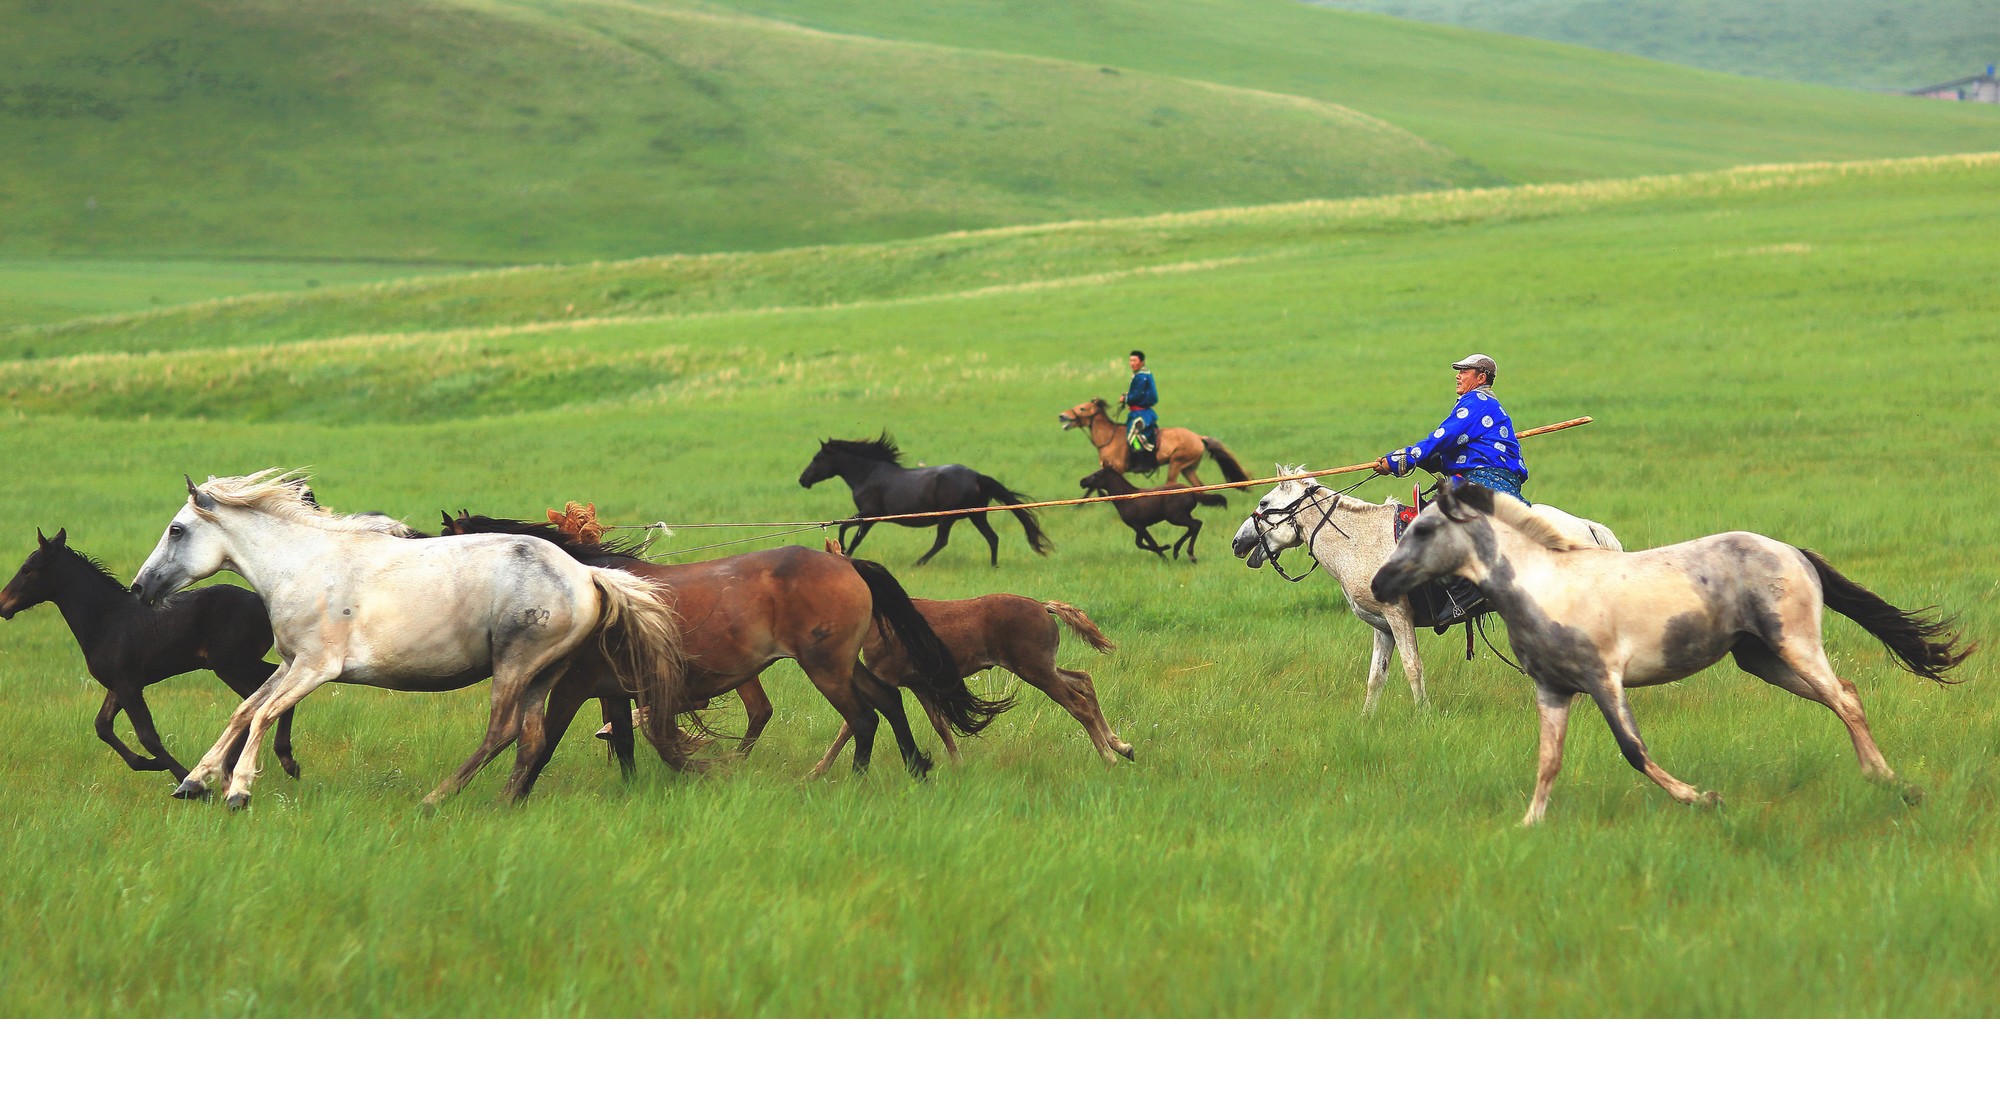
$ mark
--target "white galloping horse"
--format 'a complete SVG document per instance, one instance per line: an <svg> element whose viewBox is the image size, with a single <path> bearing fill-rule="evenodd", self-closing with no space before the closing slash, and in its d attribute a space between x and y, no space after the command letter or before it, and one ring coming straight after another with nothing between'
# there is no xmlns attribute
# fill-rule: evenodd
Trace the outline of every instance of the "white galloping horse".
<svg viewBox="0 0 2000 1101"><path fill-rule="evenodd" d="M275 469L188 485L188 498L135 579L132 591L151 603L226 568L244 577L268 606L281 667L231 715L219 739L174 792L178 798L200 797L221 775L230 746L247 730L247 738L227 787L227 804L234 810L247 804L265 731L275 719L325 682L355 683L405 691L447 691L493 678L487 737L471 758L424 799L432 807L455 792L510 742L518 741L515 773L505 793L518 798L524 773L543 749L542 716L550 690L586 642L597 637L623 680L654 702L668 729L650 733L672 739L671 718L683 683L679 624L646 582L625 572L582 565L545 540L524 536L484 535L432 540L385 516L333 514L315 506L303 481Z"/></svg>
<svg viewBox="0 0 2000 1101"><path fill-rule="evenodd" d="M1394 518L1399 505L1394 499L1373 505L1322 486L1316 479L1300 476L1306 468L1278 466L1278 476L1288 478L1268 491L1235 534L1231 550L1254 570L1270 559L1275 566L1281 552L1311 542L1307 552L1337 581L1353 614L1375 630L1363 711L1373 714L1385 683L1391 654L1399 654L1414 697L1420 705L1427 700L1411 608L1405 594L1379 601L1370 591L1370 582L1395 549ZM1608 527L1539 503L1532 510L1577 539L1618 551L1623 546Z"/></svg>
<svg viewBox="0 0 2000 1101"><path fill-rule="evenodd" d="M1475 583L1503 619L1523 670L1534 680L1541 727L1536 789L1522 824L1541 821L1559 768L1570 710L1578 693L1595 701L1628 762L1682 803L1716 803L1717 798L1667 774L1649 757L1626 699L1626 689L1680 680L1730 655L1744 671L1834 711L1846 725L1864 776L1886 785L1899 783L1874 742L1854 684L1835 675L1822 646L1822 607L1842 613L1887 645L1896 661L1912 673L1939 682L1968 656L1948 620L1903 611L1838 573L1818 555L1754 533L1731 532L1631 554L1613 553L1558 531L1515 499L1476 486L1443 495L1414 521L1371 585L1376 599L1389 602L1427 580L1453 575ZM1905 801L1918 802L1921 791L1902 784Z"/></svg>

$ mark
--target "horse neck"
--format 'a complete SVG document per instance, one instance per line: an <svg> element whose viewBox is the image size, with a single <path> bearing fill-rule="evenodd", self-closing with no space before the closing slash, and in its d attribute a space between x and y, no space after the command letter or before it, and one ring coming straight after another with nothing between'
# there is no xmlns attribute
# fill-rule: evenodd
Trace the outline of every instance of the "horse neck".
<svg viewBox="0 0 2000 1101"><path fill-rule="evenodd" d="M1117 471L1111 469L1108 480L1115 484L1110 489L1101 491L1119 495L1130 494L1140 492L1137 486Z"/></svg>
<svg viewBox="0 0 2000 1101"><path fill-rule="evenodd" d="M1121 442L1121 435L1111 420L1108 413L1101 409L1093 407L1093 414L1085 426L1093 445L1102 451L1110 449Z"/></svg>
<svg viewBox="0 0 2000 1101"><path fill-rule="evenodd" d="M230 520L224 531L229 553L227 567L245 579L270 604L274 604L273 595L283 593L306 564L341 554L338 544L359 535L326 531L310 524L286 520L253 509L231 508L220 514Z"/></svg>
<svg viewBox="0 0 2000 1101"><path fill-rule="evenodd" d="M1372 528L1367 525L1384 519L1395 506L1368 504L1335 491L1313 493L1311 502L1301 505L1294 515L1294 522L1303 525L1306 532L1316 532L1309 541L1309 553L1329 568L1334 568L1336 562L1350 558L1354 552L1375 546L1378 541L1379 522ZM1393 541L1393 532L1379 537L1384 543ZM1386 559L1389 548L1385 545L1379 558ZM1323 542L1327 545L1323 558L1321 546Z"/></svg>
<svg viewBox="0 0 2000 1101"><path fill-rule="evenodd" d="M1538 541L1491 517L1477 519L1493 537L1487 547L1480 547L1475 540L1475 554L1479 560L1483 576L1477 579L1483 594L1504 618L1529 604L1529 595L1520 583L1524 577L1541 574L1556 561L1557 554Z"/></svg>
<svg viewBox="0 0 2000 1101"><path fill-rule="evenodd" d="M892 470L901 469L897 464L882 460L872 459L843 452L836 451L831 453L831 465L834 471L851 489L881 474L885 469Z"/></svg>
<svg viewBox="0 0 2000 1101"><path fill-rule="evenodd" d="M137 604L137 597L122 587L109 582L97 569L81 558L64 555L58 559L62 570L50 599L57 607L80 645L87 651L105 630L112 613Z"/></svg>

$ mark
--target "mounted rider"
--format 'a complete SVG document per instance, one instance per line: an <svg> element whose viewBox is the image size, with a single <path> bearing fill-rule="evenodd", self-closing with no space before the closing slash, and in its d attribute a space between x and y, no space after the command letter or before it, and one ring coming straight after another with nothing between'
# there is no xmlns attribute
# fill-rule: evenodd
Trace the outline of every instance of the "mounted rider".
<svg viewBox="0 0 2000 1101"><path fill-rule="evenodd" d="M1135 349L1129 353L1128 364L1132 374L1131 383L1119 403L1129 411L1126 423L1128 449L1139 462L1133 467L1142 472L1157 466L1157 415L1153 410L1159 398L1153 375L1145 367L1146 353Z"/></svg>
<svg viewBox="0 0 2000 1101"><path fill-rule="evenodd" d="M1528 476L1511 420L1492 390L1498 368L1491 356L1475 353L1455 363L1456 397L1452 408L1438 428L1417 443L1392 451L1375 462L1373 469L1379 474L1403 476L1419 469L1443 475L1452 488L1474 483L1528 503L1522 491Z"/></svg>

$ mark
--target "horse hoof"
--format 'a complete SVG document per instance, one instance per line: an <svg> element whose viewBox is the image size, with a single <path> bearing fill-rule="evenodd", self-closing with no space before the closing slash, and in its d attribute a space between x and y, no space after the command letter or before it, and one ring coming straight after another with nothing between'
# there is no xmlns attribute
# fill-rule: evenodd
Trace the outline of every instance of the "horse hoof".
<svg viewBox="0 0 2000 1101"><path fill-rule="evenodd" d="M913 778L919 781L926 781L935 764L928 756L919 755L909 762L909 770Z"/></svg>
<svg viewBox="0 0 2000 1101"><path fill-rule="evenodd" d="M208 792L205 785L195 780L184 778L172 793L172 797L179 799L192 799L205 798Z"/></svg>
<svg viewBox="0 0 2000 1101"><path fill-rule="evenodd" d="M1724 804L1718 792L1710 791L1701 793L1694 805L1705 808L1719 808Z"/></svg>
<svg viewBox="0 0 2000 1101"><path fill-rule="evenodd" d="M250 804L250 795L246 793L238 793L228 796L225 801L227 808L232 811L240 811Z"/></svg>
<svg viewBox="0 0 2000 1101"><path fill-rule="evenodd" d="M281 766L284 772L295 781L301 777L301 770L296 761L281 761Z"/></svg>
<svg viewBox="0 0 2000 1101"><path fill-rule="evenodd" d="M1136 761L1136 751L1134 747L1127 746L1122 748L1114 747L1117 752L1129 761Z"/></svg>
<svg viewBox="0 0 2000 1101"><path fill-rule="evenodd" d="M1905 785L1901 793L1901 798L1905 805L1913 807L1921 805L1925 798L1926 793L1920 786L1913 784Z"/></svg>

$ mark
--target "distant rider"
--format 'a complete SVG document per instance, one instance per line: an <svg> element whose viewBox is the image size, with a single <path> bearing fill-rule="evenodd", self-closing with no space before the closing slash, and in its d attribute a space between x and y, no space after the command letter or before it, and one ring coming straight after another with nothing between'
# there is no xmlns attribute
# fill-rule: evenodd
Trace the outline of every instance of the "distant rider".
<svg viewBox="0 0 2000 1101"><path fill-rule="evenodd" d="M1471 483L1511 495L1527 504L1522 489L1528 476L1511 420L1492 391L1498 368L1491 357L1475 353L1452 365L1456 374L1456 401L1438 429L1416 443L1391 452L1374 462L1376 473L1403 476L1419 469L1445 475L1453 487Z"/></svg>
<svg viewBox="0 0 2000 1101"><path fill-rule="evenodd" d="M1157 443L1157 416L1154 410L1158 396L1153 376L1145 367L1144 351L1134 350L1128 356L1128 364L1132 373L1131 383L1119 402L1130 411L1126 423L1128 448L1135 452L1155 453Z"/></svg>

